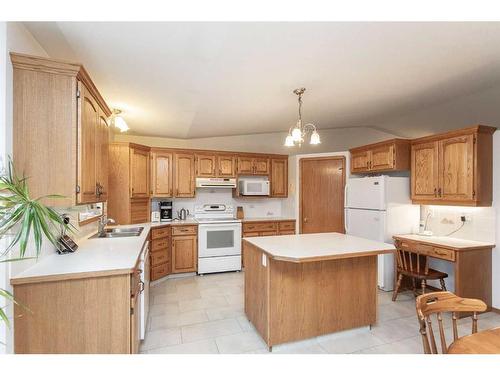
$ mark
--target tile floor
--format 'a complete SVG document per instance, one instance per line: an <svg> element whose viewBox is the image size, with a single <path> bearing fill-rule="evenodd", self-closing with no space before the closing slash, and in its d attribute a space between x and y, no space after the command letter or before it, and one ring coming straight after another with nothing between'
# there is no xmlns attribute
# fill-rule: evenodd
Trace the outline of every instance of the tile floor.
<svg viewBox="0 0 500 375"><path fill-rule="evenodd" d="M165 280L150 288L151 306L146 336L141 348L141 353L154 354L192 354L269 353L265 344L246 317L243 310L244 274L240 272L178 278ZM391 302L391 293L379 292L378 304L379 312L379 321L371 330L364 328L327 335L303 341L275 346L272 353L336 354L345 353L377 354L422 353L422 345L416 318L413 295L409 293L399 294L397 302ZM488 313L480 316L479 329L485 329L500 325L500 314ZM462 319L460 323L460 334L468 333L470 329L470 319Z"/></svg>

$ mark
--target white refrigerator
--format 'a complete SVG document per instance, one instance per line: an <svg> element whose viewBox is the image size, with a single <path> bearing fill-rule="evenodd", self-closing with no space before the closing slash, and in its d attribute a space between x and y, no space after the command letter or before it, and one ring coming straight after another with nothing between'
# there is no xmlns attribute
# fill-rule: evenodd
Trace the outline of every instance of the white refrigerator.
<svg viewBox="0 0 500 375"><path fill-rule="evenodd" d="M346 184L345 193L345 227L347 234L393 244L392 235L399 234L416 233L420 218L420 205L411 205L410 192L410 181L408 177L375 176L371 177L350 178ZM392 254L378 256L378 285L382 290L391 291L394 287L394 258Z"/></svg>

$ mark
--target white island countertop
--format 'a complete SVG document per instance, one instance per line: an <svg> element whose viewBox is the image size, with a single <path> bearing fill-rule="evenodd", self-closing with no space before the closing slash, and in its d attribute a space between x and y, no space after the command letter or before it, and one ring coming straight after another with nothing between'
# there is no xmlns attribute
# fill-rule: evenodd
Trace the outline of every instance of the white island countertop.
<svg viewBox="0 0 500 375"><path fill-rule="evenodd" d="M338 233L319 233L315 234L306 234L244 238L245 241L259 248L274 259L295 262L305 262L358 257L375 255L389 253L393 253L395 249L393 245L344 234Z"/></svg>
<svg viewBox="0 0 500 375"><path fill-rule="evenodd" d="M79 246L76 252L60 255L56 253L46 256L29 268L11 278L12 285L36 282L112 275L131 273L135 267L147 238L152 224L146 223L144 224L124 225L119 227L144 227L140 236L136 236L116 238L83 238L76 241Z"/></svg>

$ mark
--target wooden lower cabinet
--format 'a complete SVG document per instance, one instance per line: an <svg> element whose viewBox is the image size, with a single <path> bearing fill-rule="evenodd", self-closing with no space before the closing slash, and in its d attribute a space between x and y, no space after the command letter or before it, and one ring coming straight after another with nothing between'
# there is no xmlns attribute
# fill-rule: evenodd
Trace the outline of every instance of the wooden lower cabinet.
<svg viewBox="0 0 500 375"><path fill-rule="evenodd" d="M296 220L274 220L272 221L256 221L244 222L242 226L242 238L249 237L271 236L280 235L291 235L295 234ZM243 244L242 246L242 267L244 267Z"/></svg>
<svg viewBox="0 0 500 375"><path fill-rule="evenodd" d="M151 250L150 254L151 264L151 269L150 278L152 282L166 276L171 273L171 228L169 225L164 227L159 227L151 229Z"/></svg>
<svg viewBox="0 0 500 375"><path fill-rule="evenodd" d="M72 279L56 279L44 281L33 280L13 285L15 298L29 308L31 312L18 305L14 305L14 353L33 354L108 354L115 353L128 354L138 352L139 340L140 310L138 304L141 291L139 274L135 269L132 273Z"/></svg>
<svg viewBox="0 0 500 375"><path fill-rule="evenodd" d="M198 254L197 247L197 235L188 234L190 235L172 235L172 273L197 272L197 267ZM183 228L176 227L176 229L181 229ZM192 228L196 228L194 225Z"/></svg>

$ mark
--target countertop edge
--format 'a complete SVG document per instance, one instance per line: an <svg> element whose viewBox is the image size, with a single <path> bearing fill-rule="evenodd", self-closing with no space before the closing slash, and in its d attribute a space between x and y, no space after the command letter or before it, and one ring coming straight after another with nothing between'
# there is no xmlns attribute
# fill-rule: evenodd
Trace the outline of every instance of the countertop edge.
<svg viewBox="0 0 500 375"><path fill-rule="evenodd" d="M423 243L456 251L466 251L481 250L488 249L496 247L496 244L485 244L462 247L459 247L448 244L444 244L434 241L430 239L426 239L425 236L422 236L422 239L410 238L406 237L406 235L393 235L393 239L403 240L405 241L419 243ZM471 240L463 240L466 241L475 242L477 241ZM455 240L461 240L460 238Z"/></svg>
<svg viewBox="0 0 500 375"><path fill-rule="evenodd" d="M17 285L30 284L34 283L49 282L67 280L85 279L89 278L110 276L125 275L133 273L134 268L126 268L122 269L107 270L97 271L93 271L74 273L70 273L56 274L35 276L19 277L15 277L10 279L10 284L14 286Z"/></svg>

